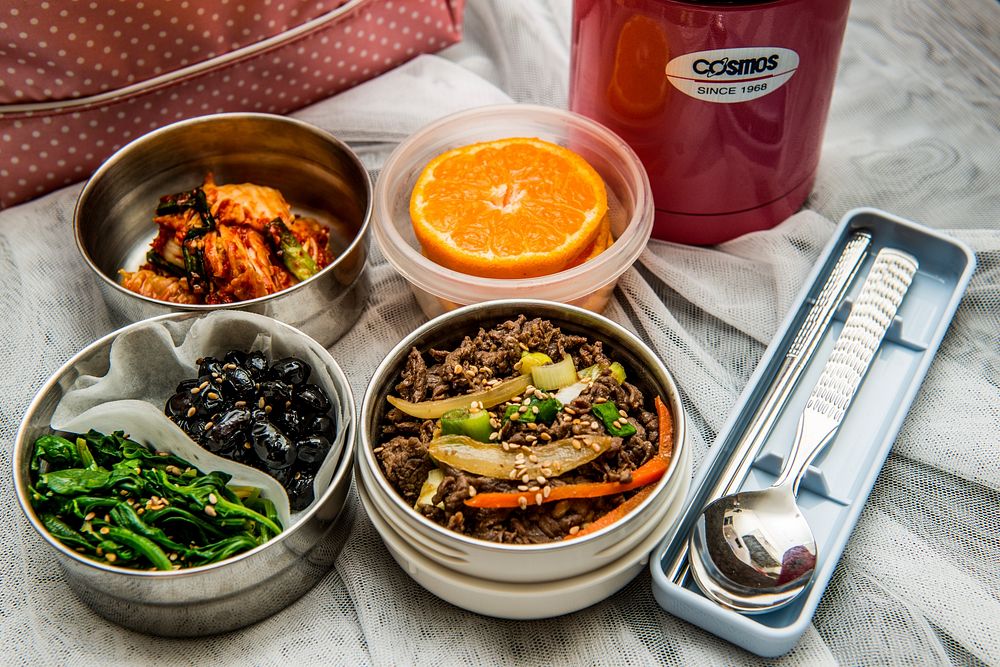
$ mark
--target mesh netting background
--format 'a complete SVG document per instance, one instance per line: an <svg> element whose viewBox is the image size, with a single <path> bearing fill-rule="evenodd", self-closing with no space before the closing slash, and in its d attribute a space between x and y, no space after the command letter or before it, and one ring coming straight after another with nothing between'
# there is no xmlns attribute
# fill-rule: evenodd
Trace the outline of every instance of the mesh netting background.
<svg viewBox="0 0 1000 667"><path fill-rule="evenodd" d="M1000 6L991 0L857 2L852 11L817 184L804 213L777 228L707 250L652 242L638 265L624 275L607 315L636 329L662 356L684 389L697 467L838 220L850 208L868 204L944 230L969 244L977 254L978 271L911 411L810 628L783 664L979 664L1000 661L1000 467L997 463L1000 400ZM282 613L244 630L202 640L162 640L125 631L100 619L72 595L53 556L20 516L10 478L10 453L17 424L36 389L68 356L113 328L95 281L77 255L70 228L78 185L0 214L0 335L6 350L0 369L2 449L0 548L0 664L296 664L523 663L580 664L757 664L763 661L663 612L653 599L647 572L605 602L567 617L537 622L506 622L478 616L443 603L417 585L395 564L361 510L335 569L309 593ZM396 142L433 118L460 108L510 100L565 106L570 33L569 0L473 0L467 10L465 42L297 114L340 135L357 148L374 174ZM403 282L374 250L369 263L374 293L363 319L332 350L361 396L373 369L391 346L425 320Z"/></svg>

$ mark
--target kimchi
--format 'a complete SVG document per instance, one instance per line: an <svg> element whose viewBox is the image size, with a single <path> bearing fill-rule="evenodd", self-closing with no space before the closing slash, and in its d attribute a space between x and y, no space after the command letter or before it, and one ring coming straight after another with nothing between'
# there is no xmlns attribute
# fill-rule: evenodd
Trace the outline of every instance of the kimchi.
<svg viewBox="0 0 1000 667"><path fill-rule="evenodd" d="M252 299L276 293L312 276L332 262L328 246L329 229L314 219L294 215L289 204L277 189L250 183L217 185L210 173L200 187L160 198L154 219L159 231L146 255L146 262L135 272L120 270L121 283L125 288L151 298L183 304L222 304Z"/></svg>

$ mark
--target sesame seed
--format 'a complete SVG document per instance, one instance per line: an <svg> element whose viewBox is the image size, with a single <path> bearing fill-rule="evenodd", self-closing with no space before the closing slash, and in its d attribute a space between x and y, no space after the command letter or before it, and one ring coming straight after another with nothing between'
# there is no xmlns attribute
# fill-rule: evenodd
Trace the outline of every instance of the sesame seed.
<svg viewBox="0 0 1000 667"><path fill-rule="evenodd" d="M112 553L109 553L105 555L106 560L108 560L108 562L114 562L118 559L117 558L116 554Z"/></svg>
<svg viewBox="0 0 1000 667"><path fill-rule="evenodd" d="M234 406L239 408L243 408L247 405L246 401L241 400L234 402Z"/></svg>
<svg viewBox="0 0 1000 667"><path fill-rule="evenodd" d="M549 497L551 493L551 485L547 485L542 489L542 493L545 498Z"/></svg>
<svg viewBox="0 0 1000 667"><path fill-rule="evenodd" d="M223 370L233 370L237 368L236 364L232 363L228 363L223 366Z"/></svg>
<svg viewBox="0 0 1000 667"><path fill-rule="evenodd" d="M546 477L542 475L538 475L536 478L537 482L541 485L543 485L547 483Z"/></svg>
<svg viewBox="0 0 1000 667"><path fill-rule="evenodd" d="M249 442L245 442L243 445L244 449L248 449L247 450L251 449L251 445Z"/></svg>
<svg viewBox="0 0 1000 667"><path fill-rule="evenodd" d="M552 475L552 469L547 467L543 467L540 471L543 475L547 477L551 477Z"/></svg>
<svg viewBox="0 0 1000 667"><path fill-rule="evenodd" d="M547 397L547 395L543 391L536 388L533 393L535 397L539 399L543 399Z"/></svg>
<svg viewBox="0 0 1000 667"><path fill-rule="evenodd" d="M599 426L599 424L595 421L596 422L591 422L589 426L591 430L598 430Z"/></svg>
<svg viewBox="0 0 1000 667"><path fill-rule="evenodd" d="M528 474L524 474L521 479L522 479L522 482L526 484L530 482L532 477Z"/></svg>
<svg viewBox="0 0 1000 667"><path fill-rule="evenodd" d="M530 443L533 443L537 441L537 437L531 434L529 434L525 436L525 440Z"/></svg>
<svg viewBox="0 0 1000 667"><path fill-rule="evenodd" d="M209 382L206 380L201 383L201 385L199 385L199 389L202 390L206 389L209 385Z"/></svg>
<svg viewBox="0 0 1000 667"><path fill-rule="evenodd" d="M205 514L211 517L216 517L217 513L213 505L207 505L204 509Z"/></svg>
<svg viewBox="0 0 1000 667"><path fill-rule="evenodd" d="M571 441L572 446L577 450L581 449L582 445L581 441L578 440L574 438Z"/></svg>
<svg viewBox="0 0 1000 667"><path fill-rule="evenodd" d="M518 344L520 348L527 351L529 349L527 345L525 343L521 342L518 343Z"/></svg>
<svg viewBox="0 0 1000 667"><path fill-rule="evenodd" d="M569 529L569 533L570 535L574 535L576 534L580 531L580 527L578 526L573 526Z"/></svg>
<svg viewBox="0 0 1000 667"><path fill-rule="evenodd" d="M620 409L619 411L619 415L624 418L627 418L628 415L627 414L624 410Z"/></svg>
<svg viewBox="0 0 1000 667"><path fill-rule="evenodd" d="M531 454L528 456L528 460L533 463L537 463L538 462L538 458L535 454Z"/></svg>
<svg viewBox="0 0 1000 667"><path fill-rule="evenodd" d="M263 409L266 414L270 414L271 413L273 408L272 407L271 405L265 405Z"/></svg>
<svg viewBox="0 0 1000 667"><path fill-rule="evenodd" d="M193 387L190 391L191 394L196 395L199 393L200 393L201 389L198 387Z"/></svg>
<svg viewBox="0 0 1000 667"><path fill-rule="evenodd" d="M218 499L214 493L210 493L208 497L209 502L214 505L218 502Z"/></svg>
<svg viewBox="0 0 1000 667"><path fill-rule="evenodd" d="M521 402L522 406L527 406L530 404L531 400L530 398L524 398Z"/></svg>
<svg viewBox="0 0 1000 667"><path fill-rule="evenodd" d="M384 451L384 446L380 446L373 449L373 453L378 454Z"/></svg>
<svg viewBox="0 0 1000 667"><path fill-rule="evenodd" d="M101 527L99 531L101 534L106 535L110 533L110 529L107 527Z"/></svg>
<svg viewBox="0 0 1000 667"><path fill-rule="evenodd" d="M531 412L536 415L539 414L539 407L537 406L532 406L531 408Z"/></svg>
<svg viewBox="0 0 1000 667"><path fill-rule="evenodd" d="M533 493L536 492L540 491L540 487L537 485L531 485L527 490Z"/></svg>
<svg viewBox="0 0 1000 667"><path fill-rule="evenodd" d="M530 488L526 485L524 485L522 484L517 487L519 491L528 491L529 489Z"/></svg>
<svg viewBox="0 0 1000 667"><path fill-rule="evenodd" d="M527 505L527 499L523 496L519 496L518 501L519 505L522 510L526 509Z"/></svg>
<svg viewBox="0 0 1000 667"><path fill-rule="evenodd" d="M186 415L188 418L193 417L196 413L197 412L196 408L193 406L187 410Z"/></svg>
<svg viewBox="0 0 1000 667"><path fill-rule="evenodd" d="M515 479L517 476L518 471L516 469L512 469L508 475L509 480L510 479Z"/></svg>
<svg viewBox="0 0 1000 667"><path fill-rule="evenodd" d="M591 443L591 446L592 450L596 452L600 452L601 448L599 444L595 443Z"/></svg>
<svg viewBox="0 0 1000 667"><path fill-rule="evenodd" d="M501 442L501 445L504 451L510 451L510 447L509 443L505 442Z"/></svg>
<svg viewBox="0 0 1000 667"><path fill-rule="evenodd" d="M89 521L95 518L96 514L93 512L89 512L84 518L85 521Z"/></svg>
<svg viewBox="0 0 1000 667"><path fill-rule="evenodd" d="M178 557L179 556L175 553L171 553L168 557L170 561L176 561Z"/></svg>
<svg viewBox="0 0 1000 667"><path fill-rule="evenodd" d="M495 440L499 440L500 436L500 432L491 432L489 436L489 440L493 441ZM509 449L506 446L505 449Z"/></svg>
<svg viewBox="0 0 1000 667"><path fill-rule="evenodd" d="M621 428L621 424L620 420L617 419L612 422L612 424L616 429L620 429Z"/></svg>
<svg viewBox="0 0 1000 667"><path fill-rule="evenodd" d="M204 427L204 430L210 430L214 426L214 422L210 421L207 421Z"/></svg>
<svg viewBox="0 0 1000 667"><path fill-rule="evenodd" d="M460 364L456 364L453 369L454 374L462 374L463 370L462 366Z"/></svg>
<svg viewBox="0 0 1000 667"><path fill-rule="evenodd" d="M576 415L577 413L574 409L568 406L564 406L563 411L564 409L564 412L570 415Z"/></svg>
<svg viewBox="0 0 1000 667"><path fill-rule="evenodd" d="M467 372L473 374L471 375L476 375L479 373L479 369L475 366L472 366L468 367Z"/></svg>
<svg viewBox="0 0 1000 667"><path fill-rule="evenodd" d="M523 452L518 452L515 456L515 461L518 462L523 462L525 458L525 456Z"/></svg>
<svg viewBox="0 0 1000 667"><path fill-rule="evenodd" d="M551 441L552 437L548 432L542 432L539 436L540 439L544 441Z"/></svg>
<svg viewBox="0 0 1000 667"><path fill-rule="evenodd" d="M543 496L541 492L535 494L535 500L537 505L542 505L543 503Z"/></svg>
<svg viewBox="0 0 1000 667"><path fill-rule="evenodd" d="M258 407L262 409L263 409L265 405L265 401L264 397L260 397L258 401Z"/></svg>
<svg viewBox="0 0 1000 667"><path fill-rule="evenodd" d="M509 416L510 421L518 421L520 418L520 413L518 412L514 412Z"/></svg>
<svg viewBox="0 0 1000 667"><path fill-rule="evenodd" d="M476 488L472 486L468 486L468 495L470 498L476 496L477 492Z"/></svg>
<svg viewBox="0 0 1000 667"><path fill-rule="evenodd" d="M603 403L607 401L607 397L599 397L594 401L596 405L597 404Z"/></svg>

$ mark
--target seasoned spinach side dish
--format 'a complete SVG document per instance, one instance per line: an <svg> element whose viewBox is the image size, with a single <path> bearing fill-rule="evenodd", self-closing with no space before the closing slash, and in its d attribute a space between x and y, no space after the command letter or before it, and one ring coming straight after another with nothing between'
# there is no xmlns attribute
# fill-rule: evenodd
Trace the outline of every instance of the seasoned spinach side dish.
<svg viewBox="0 0 1000 667"><path fill-rule="evenodd" d="M645 500L668 467L672 452L672 417L659 396L649 397L627 380L625 366L605 354L601 341L563 333L549 320L520 317L466 338L454 349L410 352L381 427L374 453L391 486L415 509L446 528L474 537L502 543L529 544L579 537L617 521Z"/></svg>
<svg viewBox="0 0 1000 667"><path fill-rule="evenodd" d="M31 475L30 502L47 531L65 545L88 557L122 567L149 570L172 570L218 562L262 544L282 531L273 503L259 495L258 488L226 486L232 476L220 471L203 473L181 458L153 450L116 432L108 435L94 431L66 438L56 435L44 435L35 441L30 467Z"/></svg>

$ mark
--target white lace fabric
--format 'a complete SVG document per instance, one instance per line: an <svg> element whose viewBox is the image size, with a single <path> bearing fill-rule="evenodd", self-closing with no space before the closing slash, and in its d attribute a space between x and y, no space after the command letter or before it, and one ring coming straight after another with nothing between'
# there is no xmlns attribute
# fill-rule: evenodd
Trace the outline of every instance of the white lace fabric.
<svg viewBox="0 0 1000 667"><path fill-rule="evenodd" d="M682 388L697 469L842 214L860 205L881 208L954 235L975 250L979 267L867 503L809 630L781 664L988 664L1000 661L1000 206L1000 5L990 0L857 2L852 8L816 186L804 211L778 227L708 249L652 241L637 265L624 274L606 314L640 334L664 360ZM192 640L168 640L131 633L96 616L69 590L53 553L19 515L10 473L12 443L21 418L36 389L73 353L114 328L97 285L73 244L71 217L79 184L0 213L0 335L6 347L0 374L2 450L0 548L0 664L507 664L765 664L763 660L662 611L653 598L647 572L603 603L565 617L535 622L502 621L469 613L440 601L411 580L394 562L361 509L334 570L301 600L260 624L221 636ZM387 75L295 114L336 133L354 146L374 175L395 144L428 121L462 108L511 100L565 107L570 37L568 0L471 0L466 15L466 41L436 56L424 56ZM352 330L331 348L360 399L374 368L392 346L425 320L405 283L373 248L368 267L374 288L368 309Z"/></svg>

